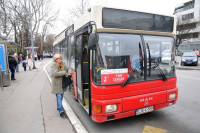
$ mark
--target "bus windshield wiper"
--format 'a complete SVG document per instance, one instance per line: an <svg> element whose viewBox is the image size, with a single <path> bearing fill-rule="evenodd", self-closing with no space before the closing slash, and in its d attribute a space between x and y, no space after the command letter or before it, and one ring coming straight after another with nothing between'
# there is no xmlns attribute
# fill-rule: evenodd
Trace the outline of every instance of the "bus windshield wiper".
<svg viewBox="0 0 200 133"><path fill-rule="evenodd" d="M130 75L126 80L126 81L121 84L122 87L126 86L130 81L133 77L134 79L134 74Z"/></svg>
<svg viewBox="0 0 200 133"><path fill-rule="evenodd" d="M126 80L127 81L125 81L120 85L123 87L127 85L130 81L130 80L134 78L135 79L137 79L136 75L134 75L134 73L130 75ZM140 62L136 65L136 68L139 68Z"/></svg>
<svg viewBox="0 0 200 133"><path fill-rule="evenodd" d="M152 63L155 63L155 68L157 68L159 71L164 81L167 81L168 79L167 78L166 75L163 72L159 66L158 62L155 61L155 59L154 60L151 58L150 49L148 43L146 45L147 45L148 53L149 53L149 77L151 75L151 61ZM152 61L153 61L153 62Z"/></svg>
<svg viewBox="0 0 200 133"><path fill-rule="evenodd" d="M163 72L159 66L158 62L156 62L155 59L153 63L155 63L155 69L156 67L159 71L163 79L163 81L167 81L168 80L166 76Z"/></svg>

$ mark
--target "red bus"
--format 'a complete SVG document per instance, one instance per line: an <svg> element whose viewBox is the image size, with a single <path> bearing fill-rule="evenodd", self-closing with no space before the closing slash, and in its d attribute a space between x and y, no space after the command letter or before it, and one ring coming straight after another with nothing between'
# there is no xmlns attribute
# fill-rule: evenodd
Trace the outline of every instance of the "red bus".
<svg viewBox="0 0 200 133"><path fill-rule="evenodd" d="M86 111L93 121L101 123L102 122L109 121L141 114L153 111L176 104L178 93L178 89L176 84L177 80L175 70L175 44L176 30L175 17L157 14L136 11L111 7L93 6L90 10L77 21L66 29L56 37L56 41L54 43L54 53L61 53L63 56L63 60L68 67L72 70L73 83L70 87L75 97Z"/></svg>

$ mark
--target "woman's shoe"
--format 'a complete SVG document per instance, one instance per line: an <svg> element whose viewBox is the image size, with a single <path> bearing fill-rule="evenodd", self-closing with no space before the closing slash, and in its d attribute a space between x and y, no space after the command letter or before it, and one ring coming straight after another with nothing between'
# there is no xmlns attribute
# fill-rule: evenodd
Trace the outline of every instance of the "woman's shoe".
<svg viewBox="0 0 200 133"><path fill-rule="evenodd" d="M69 119L68 118L68 117L65 112L62 112L60 115L60 117L65 118Z"/></svg>

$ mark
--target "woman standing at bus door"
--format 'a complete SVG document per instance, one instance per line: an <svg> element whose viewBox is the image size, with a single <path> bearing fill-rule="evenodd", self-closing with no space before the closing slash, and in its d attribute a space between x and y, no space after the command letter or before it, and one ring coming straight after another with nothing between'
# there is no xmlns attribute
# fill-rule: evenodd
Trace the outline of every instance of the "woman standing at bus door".
<svg viewBox="0 0 200 133"><path fill-rule="evenodd" d="M66 88L62 88L62 79L64 75L68 76L72 75L68 72L70 71L69 68L66 67L64 63L63 65L62 59L62 55L58 54L55 54L53 58L53 63L51 67L52 81L52 86L51 90L52 94L56 94L57 102L57 110L58 110L61 117L64 118L68 118L66 114L62 105L63 95L63 94L66 90Z"/></svg>

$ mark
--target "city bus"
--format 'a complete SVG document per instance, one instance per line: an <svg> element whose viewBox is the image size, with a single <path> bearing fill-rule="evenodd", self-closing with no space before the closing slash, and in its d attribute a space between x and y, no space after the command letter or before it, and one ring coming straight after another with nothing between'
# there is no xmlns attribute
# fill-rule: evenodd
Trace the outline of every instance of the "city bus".
<svg viewBox="0 0 200 133"><path fill-rule="evenodd" d="M178 91L176 74L175 69L175 48L176 26L176 19L174 16L170 16L144 12L105 6L96 5L90 8L86 14L82 16L75 22L58 35L53 45L54 49L54 54L59 53L63 54L63 62L71 69L72 73L73 84L70 88L75 100L77 100L86 111L93 121L100 123L104 122L142 114L150 112L173 105L176 103L178 96Z"/></svg>

